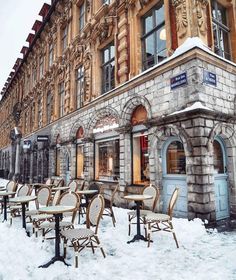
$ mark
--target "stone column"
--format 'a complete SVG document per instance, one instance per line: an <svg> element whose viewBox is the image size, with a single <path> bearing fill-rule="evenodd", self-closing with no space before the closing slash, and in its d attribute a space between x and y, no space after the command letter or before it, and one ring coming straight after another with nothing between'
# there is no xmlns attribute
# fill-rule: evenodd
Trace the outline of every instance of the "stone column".
<svg viewBox="0 0 236 280"><path fill-rule="evenodd" d="M15 164L14 159L15 154L14 149L15 151L14 146L14 142L12 142L10 150L10 167L9 172L8 179L11 179L13 177L15 168L14 164L14 162ZM4 170L4 165L3 168Z"/></svg>
<svg viewBox="0 0 236 280"><path fill-rule="evenodd" d="M16 140L16 154L15 165L15 169L14 180L18 180L20 175L20 149L21 137L17 137Z"/></svg>
<svg viewBox="0 0 236 280"><path fill-rule="evenodd" d="M30 153L30 180L29 178L31 184L32 182L33 184L33 150L31 150Z"/></svg>
<svg viewBox="0 0 236 280"><path fill-rule="evenodd" d="M94 142L92 138L85 138L83 139L84 143L84 176L85 180L93 180L94 178L94 163L93 165L94 159Z"/></svg>

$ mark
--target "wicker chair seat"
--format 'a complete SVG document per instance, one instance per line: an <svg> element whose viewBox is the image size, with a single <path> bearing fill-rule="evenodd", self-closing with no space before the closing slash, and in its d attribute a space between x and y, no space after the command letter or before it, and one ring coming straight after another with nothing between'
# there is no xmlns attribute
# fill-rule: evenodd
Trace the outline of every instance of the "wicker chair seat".
<svg viewBox="0 0 236 280"><path fill-rule="evenodd" d="M91 237L95 235L94 231L93 231L90 229L84 228L86 229L72 229L67 231L67 230L61 232L61 233L66 239L73 240L87 238Z"/></svg>
<svg viewBox="0 0 236 280"><path fill-rule="evenodd" d="M40 228L43 229L43 228L45 229L49 228L47 229L55 229L55 222L46 223L45 221L45 223L41 224ZM68 221L60 221L59 227L61 228L68 227L73 227L73 223Z"/></svg>
<svg viewBox="0 0 236 280"><path fill-rule="evenodd" d="M37 215L32 215L31 218L33 221L40 221L48 219L53 219L53 215L45 214L39 214Z"/></svg>
<svg viewBox="0 0 236 280"><path fill-rule="evenodd" d="M153 222L157 221L162 222L168 221L170 220L170 216L166 214L158 213L151 213L147 215L146 218L147 222Z"/></svg>
<svg viewBox="0 0 236 280"><path fill-rule="evenodd" d="M26 211L26 216L31 216L39 214L39 212L36 208L35 210L30 210Z"/></svg>
<svg viewBox="0 0 236 280"><path fill-rule="evenodd" d="M145 217L150 214L153 213L152 211L148 210L142 210L141 208L140 213L140 217ZM136 217L136 211L129 211L127 214L131 216Z"/></svg>

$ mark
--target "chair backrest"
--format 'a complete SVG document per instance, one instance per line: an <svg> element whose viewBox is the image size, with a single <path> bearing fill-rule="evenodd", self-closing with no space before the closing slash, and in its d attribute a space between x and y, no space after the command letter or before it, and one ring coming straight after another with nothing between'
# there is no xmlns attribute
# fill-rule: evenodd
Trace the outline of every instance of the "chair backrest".
<svg viewBox="0 0 236 280"><path fill-rule="evenodd" d="M177 199L179 195L179 189L180 188L176 187L172 194L172 195L169 202L168 209L168 214L170 217L171 218L172 218L173 212L174 207L177 201Z"/></svg>
<svg viewBox="0 0 236 280"><path fill-rule="evenodd" d="M78 185L76 181L74 180L70 182L68 186L70 189L70 191L75 192L77 191L78 187Z"/></svg>
<svg viewBox="0 0 236 280"><path fill-rule="evenodd" d="M105 200L105 202L109 201L110 205L111 208L114 202L115 196L118 190L119 186L119 184L116 184L114 189L112 190L111 194L109 194L106 192L107 188L103 187L104 186L100 187L100 194L102 194ZM107 204L108 203L105 203L105 208Z"/></svg>
<svg viewBox="0 0 236 280"><path fill-rule="evenodd" d="M18 189L17 196L26 196L30 194L31 188L29 185L25 184L23 185Z"/></svg>
<svg viewBox="0 0 236 280"><path fill-rule="evenodd" d="M57 184L56 187L63 187L64 185L64 179L60 179Z"/></svg>
<svg viewBox="0 0 236 280"><path fill-rule="evenodd" d="M74 208L75 209L71 212L68 212L64 213L64 216L68 216L68 215L72 216L72 223L74 222L77 210L78 210L80 203L80 197L74 192L70 192L64 192L60 197L57 204L59 205L68 206L73 206Z"/></svg>
<svg viewBox="0 0 236 280"><path fill-rule="evenodd" d="M77 182L78 188L78 190L81 190L79 191L84 190L85 185L85 181L79 181L81 182Z"/></svg>
<svg viewBox="0 0 236 280"><path fill-rule="evenodd" d="M47 185L51 185L52 183L52 179L50 178L48 178L45 183Z"/></svg>
<svg viewBox="0 0 236 280"><path fill-rule="evenodd" d="M105 204L103 196L101 194L97 194L99 195L94 196L92 200L90 201L86 215L86 224L87 228L90 228L92 226L96 227L95 232L95 234L97 234L98 228L99 223L104 210L104 204Z"/></svg>
<svg viewBox="0 0 236 280"><path fill-rule="evenodd" d="M57 190L54 194L52 202L52 206L55 206L58 202L61 192L61 190Z"/></svg>
<svg viewBox="0 0 236 280"><path fill-rule="evenodd" d="M41 186L43 187L40 187L37 193L37 196L36 205L38 209L39 205L42 206L48 206L51 196L51 191L50 187L46 186Z"/></svg>
<svg viewBox="0 0 236 280"><path fill-rule="evenodd" d="M97 185L95 182L91 182L93 183L89 184L89 190L97 190L99 194L100 191L100 187L99 189L98 183Z"/></svg>
<svg viewBox="0 0 236 280"><path fill-rule="evenodd" d="M158 200L160 196L160 194L159 189L154 186L154 185L151 184L145 187L144 188L142 194L145 195L151 195L152 197L152 199L148 199L143 201L143 208L146 209L153 211L154 211Z"/></svg>
<svg viewBox="0 0 236 280"><path fill-rule="evenodd" d="M8 182L6 186L6 190L9 191L15 192L17 188L17 183L16 182L11 180L11 181Z"/></svg>

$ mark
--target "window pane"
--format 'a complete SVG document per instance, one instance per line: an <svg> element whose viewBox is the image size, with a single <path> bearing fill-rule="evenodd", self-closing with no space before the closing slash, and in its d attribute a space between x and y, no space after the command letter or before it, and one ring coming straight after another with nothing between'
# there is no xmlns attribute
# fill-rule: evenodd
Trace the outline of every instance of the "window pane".
<svg viewBox="0 0 236 280"><path fill-rule="evenodd" d="M109 61L109 49L108 48L104 50L103 55L103 63L105 63Z"/></svg>
<svg viewBox="0 0 236 280"><path fill-rule="evenodd" d="M222 23L227 26L227 21L226 12L226 8L221 5L218 3L217 2L218 12L217 10L218 21Z"/></svg>
<svg viewBox="0 0 236 280"><path fill-rule="evenodd" d="M150 15L145 18L144 21L144 32L145 34L152 30L154 26L153 25L153 17L151 13Z"/></svg>
<svg viewBox="0 0 236 280"><path fill-rule="evenodd" d="M216 174L220 174L224 173L224 166L223 153L221 147L221 146L218 141L214 141L213 145L214 153L214 173Z"/></svg>
<svg viewBox="0 0 236 280"><path fill-rule="evenodd" d="M148 145L148 136L146 135L138 136L134 135L133 138L133 183L136 184L141 184L148 183L150 174L149 170L149 166Z"/></svg>
<svg viewBox="0 0 236 280"><path fill-rule="evenodd" d="M144 57L145 67L146 69L152 67L155 63L154 55L155 53L155 38L153 33L152 35L151 35L145 39L144 53Z"/></svg>
<svg viewBox="0 0 236 280"><path fill-rule="evenodd" d="M182 143L178 141L174 141L168 146L166 158L167 162L167 174L186 174L186 161L183 144Z"/></svg>
<svg viewBox="0 0 236 280"><path fill-rule="evenodd" d="M156 9L155 14L155 19L156 23L155 26L157 26L164 22L164 6L163 4L158 8Z"/></svg>
<svg viewBox="0 0 236 280"><path fill-rule="evenodd" d="M109 180L117 180L119 177L119 140L117 139L118 140L113 140L97 143L96 148L97 148L97 152L96 154L97 158L96 171L96 179Z"/></svg>

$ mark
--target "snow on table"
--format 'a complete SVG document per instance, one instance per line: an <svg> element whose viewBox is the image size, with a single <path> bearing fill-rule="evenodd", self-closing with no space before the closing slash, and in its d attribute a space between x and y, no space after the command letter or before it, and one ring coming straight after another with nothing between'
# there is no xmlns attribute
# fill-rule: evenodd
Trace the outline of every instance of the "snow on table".
<svg viewBox="0 0 236 280"><path fill-rule="evenodd" d="M76 279L85 280L123 280L127 279L144 280L171 280L193 279L205 280L236 279L236 268L235 264L236 254L236 233L219 233L215 230L208 234L200 220L188 221L185 219L172 219L174 224L180 248L176 248L174 240L171 234L163 232L153 234L153 242L149 249L146 242L137 242L130 244L125 243L131 238L128 235L127 209L114 208L117 223L115 229L110 218L106 217L101 221L101 225L98 233L107 257L104 259L98 248L93 256L91 249L86 249L81 252L79 256L79 269L74 269L74 253L72 249L68 249L67 262L71 263L72 267L67 267L62 263L58 262L46 269L37 267L44 263L54 255L54 240L46 241L42 243L41 238L27 237L21 227L21 222L20 218L13 219L13 225L10 227L8 223L0 223L0 279L7 280L47 279L48 280L71 280ZM135 234L135 226L132 227L132 235ZM0 179L0 184L4 182Z"/></svg>

